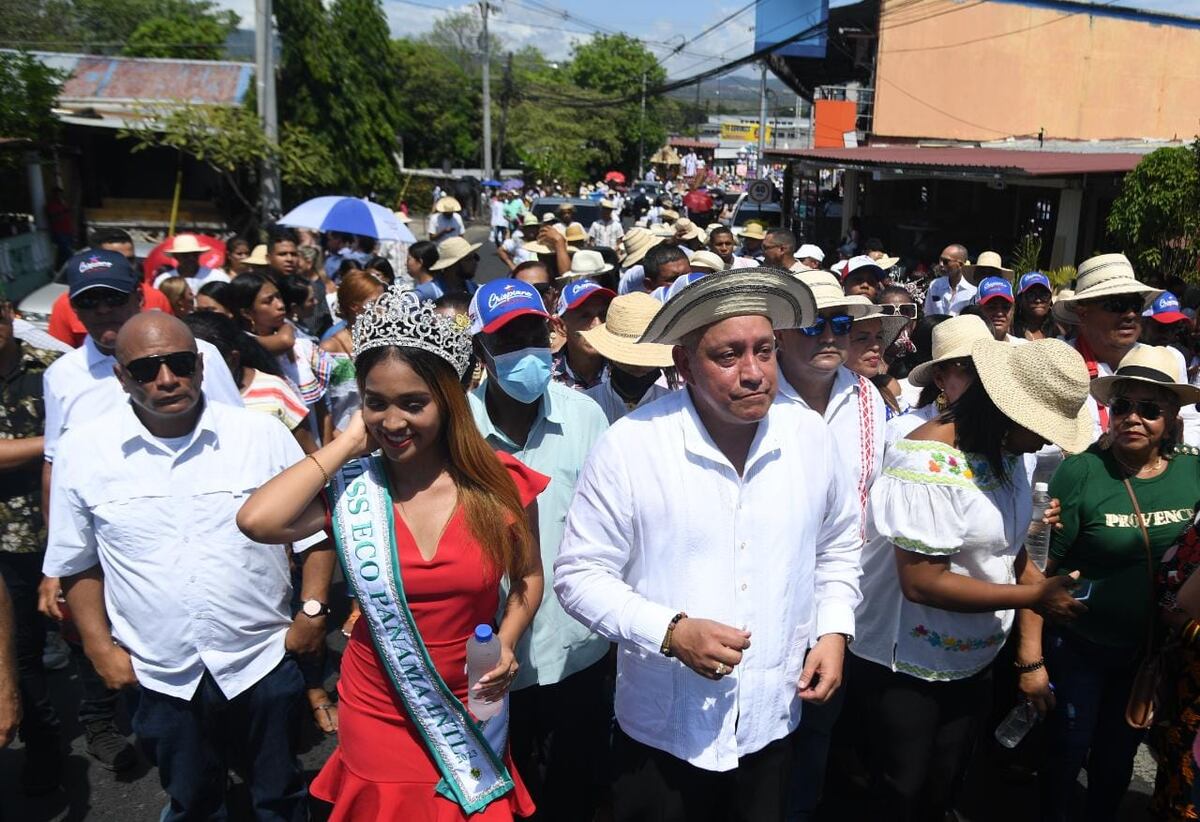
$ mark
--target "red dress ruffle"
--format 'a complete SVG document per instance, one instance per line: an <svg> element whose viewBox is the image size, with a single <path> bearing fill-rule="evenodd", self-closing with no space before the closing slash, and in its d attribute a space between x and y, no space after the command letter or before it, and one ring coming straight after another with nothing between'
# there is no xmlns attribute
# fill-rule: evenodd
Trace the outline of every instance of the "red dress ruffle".
<svg viewBox="0 0 1200 822"><path fill-rule="evenodd" d="M339 745L310 786L311 795L334 805L330 822L402 819L406 822L457 822L468 818L455 802L434 792L441 777L378 660L364 618L356 623L342 660L339 687ZM453 693L465 704L467 696L466 642L478 624L493 624L499 605L500 572L488 563L468 529L461 508L452 516L432 561L425 561L397 511L395 539L406 599L434 665ZM534 804L506 751L504 759L515 788L469 817L471 821L501 822L533 814ZM504 453L497 453L517 484L523 504L529 505L550 481Z"/></svg>

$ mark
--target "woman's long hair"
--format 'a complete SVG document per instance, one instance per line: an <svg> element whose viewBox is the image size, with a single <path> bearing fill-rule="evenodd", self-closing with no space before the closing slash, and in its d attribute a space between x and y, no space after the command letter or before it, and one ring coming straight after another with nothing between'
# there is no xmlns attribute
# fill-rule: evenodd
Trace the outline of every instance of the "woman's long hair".
<svg viewBox="0 0 1200 822"><path fill-rule="evenodd" d="M1059 333L1052 310L1048 310L1040 324L1035 324L1027 320L1024 314L1025 305L1022 298L1025 294L1018 294L1016 298L1011 333L1015 337L1023 339L1027 331L1039 331L1049 338L1057 337Z"/></svg>
<svg viewBox="0 0 1200 822"><path fill-rule="evenodd" d="M183 319L196 337L207 341L213 345L228 363L233 352L238 354L241 368L233 375L238 388L244 388L242 376L244 366L276 376L283 376L278 360L266 351L254 337L243 332L236 322L231 318L212 310L202 310L195 312Z"/></svg>
<svg viewBox="0 0 1200 822"><path fill-rule="evenodd" d="M406 363L427 384L442 415L440 445L447 458L447 469L456 486L470 532L479 543L485 556L508 577L511 590L523 596L525 586L524 577L530 571L539 552L516 486L508 471L479 432L457 375L446 361L421 349L391 346L369 349L354 361L361 395L364 390L366 376L374 366L393 358Z"/></svg>
<svg viewBox="0 0 1200 822"><path fill-rule="evenodd" d="M1005 462L1003 446L1008 432L1016 424L998 408L989 396L980 379L976 377L960 398L949 406L939 419L943 422L952 422L955 426L955 446L965 452L983 457L1002 484L1008 484L1010 480Z"/></svg>
<svg viewBox="0 0 1200 822"><path fill-rule="evenodd" d="M256 272L252 271L234 278L229 284L224 299L217 299L230 310L234 318L245 331L253 332L252 322L245 313L253 314L253 306L260 291L268 283L273 283L280 291L282 300L283 293L278 282L275 278Z"/></svg>

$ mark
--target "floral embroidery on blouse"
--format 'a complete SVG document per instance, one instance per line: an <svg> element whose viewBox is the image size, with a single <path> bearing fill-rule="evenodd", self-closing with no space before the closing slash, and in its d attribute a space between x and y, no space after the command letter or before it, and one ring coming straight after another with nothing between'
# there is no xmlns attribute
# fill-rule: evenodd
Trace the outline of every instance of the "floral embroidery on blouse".
<svg viewBox="0 0 1200 822"><path fill-rule="evenodd" d="M994 490L999 485L995 473L984 459L976 458L950 446L924 441L900 440L888 447L923 455L924 471L898 467L885 467L884 473L906 481L956 486L966 488L974 487L982 491ZM1011 468L1015 466L1016 457L1006 456Z"/></svg>
<svg viewBox="0 0 1200 822"><path fill-rule="evenodd" d="M909 632L912 637L923 640L935 648L953 652L966 652L982 650L1003 643L1006 637L1005 632L1001 631L986 637L960 638L949 635L945 635L930 629L923 624L917 626Z"/></svg>

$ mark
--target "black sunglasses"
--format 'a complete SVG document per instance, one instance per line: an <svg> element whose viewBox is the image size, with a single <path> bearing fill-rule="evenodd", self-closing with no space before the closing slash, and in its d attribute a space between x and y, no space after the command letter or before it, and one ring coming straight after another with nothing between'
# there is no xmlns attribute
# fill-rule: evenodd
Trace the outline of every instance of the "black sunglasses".
<svg viewBox="0 0 1200 822"><path fill-rule="evenodd" d="M93 289L70 299L71 304L75 309L91 310L103 305L112 308L124 306L129 302L132 292L122 293L113 289L103 288L105 289Z"/></svg>
<svg viewBox="0 0 1200 822"><path fill-rule="evenodd" d="M811 337L821 336L828 321L834 336L843 336L849 333L853 323L853 318L845 315L840 315L830 318L818 317L815 324L798 329L806 336Z"/></svg>
<svg viewBox="0 0 1200 822"><path fill-rule="evenodd" d="M914 320L917 316L917 305L914 303L902 303L900 304L880 304L881 315L892 316L901 316Z"/></svg>
<svg viewBox="0 0 1200 822"><path fill-rule="evenodd" d="M1162 406L1155 402L1146 400L1135 401L1124 397L1118 397L1111 402L1110 407L1111 413L1115 416L1126 416L1136 409L1137 415L1146 421L1153 421L1159 419L1163 413Z"/></svg>
<svg viewBox="0 0 1200 822"><path fill-rule="evenodd" d="M1125 314L1131 312L1141 313L1145 304L1143 298L1139 296L1126 296L1117 296L1084 302L1088 305L1095 305L1107 312L1117 314Z"/></svg>
<svg viewBox="0 0 1200 822"><path fill-rule="evenodd" d="M125 369L136 382L143 384L153 381L158 375L164 363L176 377L186 378L193 376L196 370L198 357L196 352L186 351L179 351L166 354L149 356L133 360L124 365Z"/></svg>

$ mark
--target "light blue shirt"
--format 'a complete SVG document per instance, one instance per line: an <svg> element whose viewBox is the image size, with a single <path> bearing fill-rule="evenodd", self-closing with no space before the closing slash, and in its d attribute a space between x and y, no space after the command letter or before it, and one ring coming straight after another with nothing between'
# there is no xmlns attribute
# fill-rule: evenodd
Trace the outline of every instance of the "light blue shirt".
<svg viewBox="0 0 1200 822"><path fill-rule="evenodd" d="M599 405L582 393L555 382L550 382L524 446L517 445L492 424L485 405L486 381L467 397L481 433L493 448L508 453L532 469L550 477L550 484L537 498L542 566L547 580L540 607L530 628L519 642L516 653L520 667L512 687L515 691L532 685L553 685L599 661L607 652L610 643L563 612L550 582L577 480L593 445L609 426Z"/></svg>

